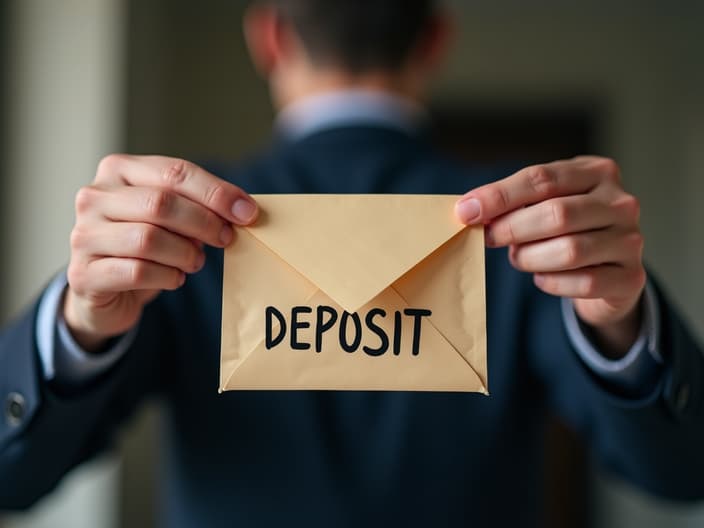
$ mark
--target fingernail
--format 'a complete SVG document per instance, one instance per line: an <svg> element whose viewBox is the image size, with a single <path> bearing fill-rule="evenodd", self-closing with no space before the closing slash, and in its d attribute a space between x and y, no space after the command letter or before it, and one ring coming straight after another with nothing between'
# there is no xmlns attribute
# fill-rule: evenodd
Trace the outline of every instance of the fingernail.
<svg viewBox="0 0 704 528"><path fill-rule="evenodd" d="M545 283L545 276L537 273L533 275L535 285L539 287L543 286Z"/></svg>
<svg viewBox="0 0 704 528"><path fill-rule="evenodd" d="M257 206L252 202L246 199L243 198L236 200L232 208L233 215L238 223L247 224L251 222L255 218L257 211Z"/></svg>
<svg viewBox="0 0 704 528"><path fill-rule="evenodd" d="M224 247L225 246L229 245L232 240L233 236L233 231L232 227L228 225L224 225L221 231L220 236L220 241Z"/></svg>
<svg viewBox="0 0 704 528"><path fill-rule="evenodd" d="M456 205L456 214L463 223L468 224L472 224L479 220L481 210L480 203L477 199L471 198L469 199L460 200Z"/></svg>

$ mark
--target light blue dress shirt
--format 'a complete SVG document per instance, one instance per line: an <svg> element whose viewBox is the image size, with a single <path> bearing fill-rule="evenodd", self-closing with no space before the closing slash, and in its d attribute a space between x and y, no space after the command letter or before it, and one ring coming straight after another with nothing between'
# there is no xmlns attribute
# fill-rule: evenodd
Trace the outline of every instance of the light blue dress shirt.
<svg viewBox="0 0 704 528"><path fill-rule="evenodd" d="M413 101L379 92L360 90L345 90L316 95L297 102L284 109L277 118L276 128L286 136L298 139L322 130L346 125L365 124L408 130L416 129L427 118L424 109ZM120 338L110 349L99 354L89 354L78 345L67 328L61 310L63 295L67 285L66 274L62 273L54 279L45 292L39 306L36 328L36 337L43 374L47 380L57 379L66 384L80 384L91 380L105 372L127 352L136 335L136 327ZM570 340L580 358L595 374L610 385L631 393L638 393L654 385L660 375L663 361L658 351L660 322L655 293L648 283L643 298L643 319L639 337L625 356L618 360L611 360L598 352L581 327L571 300L562 298L563 321Z"/></svg>
<svg viewBox="0 0 704 528"><path fill-rule="evenodd" d="M43 372L47 381L57 378L67 385L82 384L105 372L127 352L137 333L137 326L119 339L110 349L99 354L91 354L84 351L72 336L63 317L62 303L67 284L66 273L60 273L48 286L39 305L36 323L36 339Z"/></svg>

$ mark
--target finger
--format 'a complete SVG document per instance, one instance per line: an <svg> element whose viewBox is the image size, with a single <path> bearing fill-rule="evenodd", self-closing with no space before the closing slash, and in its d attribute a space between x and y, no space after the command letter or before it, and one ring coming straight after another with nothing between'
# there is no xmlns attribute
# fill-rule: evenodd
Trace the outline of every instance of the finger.
<svg viewBox="0 0 704 528"><path fill-rule="evenodd" d="M215 176L196 165L184 160L160 156L145 156L111 155L100 162L95 182L108 185L120 184L143 187L152 187L173 191L212 210L223 218L240 225L247 225L255 221L258 214L257 204L248 194L238 187Z"/></svg>
<svg viewBox="0 0 704 528"><path fill-rule="evenodd" d="M143 260L131 258L119 258L112 257L98 259L88 264L78 287L82 290L102 293L147 290L174 290L180 287L185 282L185 274L178 269Z"/></svg>
<svg viewBox="0 0 704 528"><path fill-rule="evenodd" d="M549 273L534 274L534 283L541 290L549 294L562 297L590 299L601 298L608 299L631 298L632 292L640 288L643 281L644 273L641 266L627 268L616 265L601 265L588 268L582 268L578 270Z"/></svg>
<svg viewBox="0 0 704 528"><path fill-rule="evenodd" d="M613 208L588 195L577 195L550 199L534 205L513 211L498 218L488 225L485 232L487 245L491 247L499 247L514 244L520 244L554 237L566 234L605 228L613 225L618 221L620 209Z"/></svg>
<svg viewBox="0 0 704 528"><path fill-rule="evenodd" d="M152 290L146 289L148 290L140 290L134 291L135 297L139 305L143 306L147 304L157 297L161 290Z"/></svg>
<svg viewBox="0 0 704 528"><path fill-rule="evenodd" d="M457 203L456 212L461 221L468 224L486 223L517 208L536 203L560 196L587 193L604 180L619 180L619 169L613 161L600 158L576 158L578 159L559 161L542 165L537 165L525 168L506 178L480 187L465 194Z"/></svg>
<svg viewBox="0 0 704 528"><path fill-rule="evenodd" d="M512 265L521 271L537 273L573 270L601 264L616 264L625 265L641 261L643 246L643 236L638 232L624 233L614 229L605 229L562 236L512 247L510 254L510 258Z"/></svg>
<svg viewBox="0 0 704 528"><path fill-rule="evenodd" d="M87 255L99 257L125 257L136 258L179 269L184 272L191 273L198 271L203 267L205 260L205 253L188 239L151 224L141 223L114 222L102 224L99 228L84 232L80 227L73 230L71 238L72 250Z"/></svg>
<svg viewBox="0 0 704 528"><path fill-rule="evenodd" d="M117 222L140 222L153 224L190 238L218 247L225 247L232 241L233 235L231 225L209 209L170 190L145 187L109 187L92 186L81 189L76 199L77 216L86 216L92 219L97 216Z"/></svg>

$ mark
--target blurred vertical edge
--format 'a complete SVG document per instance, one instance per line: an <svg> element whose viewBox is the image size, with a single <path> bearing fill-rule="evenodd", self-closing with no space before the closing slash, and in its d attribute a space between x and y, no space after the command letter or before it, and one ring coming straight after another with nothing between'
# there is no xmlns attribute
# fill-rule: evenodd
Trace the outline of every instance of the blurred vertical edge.
<svg viewBox="0 0 704 528"><path fill-rule="evenodd" d="M9 36L8 11L9 0L0 0L0 225L5 225L8 220L4 203L6 199L6 186L8 178L5 172L6 146L7 132L7 85L8 73L7 68L10 40ZM0 294L0 325L4 320L5 313L8 309L4 296ZM0 258L0 291L3 291L5 272L4 262ZM7 247L6 232L0 229L0 247Z"/></svg>

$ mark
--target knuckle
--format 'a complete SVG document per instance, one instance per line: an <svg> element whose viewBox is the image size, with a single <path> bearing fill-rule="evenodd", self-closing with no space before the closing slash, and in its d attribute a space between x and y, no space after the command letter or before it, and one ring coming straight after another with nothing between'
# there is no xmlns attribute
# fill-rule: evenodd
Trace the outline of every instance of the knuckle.
<svg viewBox="0 0 704 528"><path fill-rule="evenodd" d="M149 225L145 225L136 229L135 238L135 247L136 251L139 256L147 256L154 252L158 244L159 232L159 228Z"/></svg>
<svg viewBox="0 0 704 528"><path fill-rule="evenodd" d="M629 281L635 289L641 289L644 287L647 280L647 274L642 266L636 266L629 274Z"/></svg>
<svg viewBox="0 0 704 528"><path fill-rule="evenodd" d="M75 197L75 210L78 215L84 214L92 210L95 205L99 191L96 187L90 186L84 186L79 189Z"/></svg>
<svg viewBox="0 0 704 528"><path fill-rule="evenodd" d="M513 222L509 220L510 221L505 222L505 231L503 235L505 237L506 243L511 244L515 243L517 239L515 232L515 228Z"/></svg>
<svg viewBox="0 0 704 528"><path fill-rule="evenodd" d="M639 232L635 232L627 236L627 241L629 245L633 252L637 254L639 259L643 252L644 248L644 239L643 235Z"/></svg>
<svg viewBox="0 0 704 528"><path fill-rule="evenodd" d="M621 171L619 166L617 162L610 158L599 158L597 163L600 171L607 180L612 182L619 183L621 179Z"/></svg>
<svg viewBox="0 0 704 528"><path fill-rule="evenodd" d="M638 288L641 289L645 287L647 280L647 274L644 268L643 267L639 267L635 277L634 279Z"/></svg>
<svg viewBox="0 0 704 528"><path fill-rule="evenodd" d="M124 154L113 153L104 157L99 161L96 172L96 176L99 178L114 174L118 172L126 157Z"/></svg>
<svg viewBox="0 0 704 528"><path fill-rule="evenodd" d="M536 193L541 196L551 196L556 192L557 182L555 175L544 165L536 165L528 168L527 177L529 184L534 191Z"/></svg>
<svg viewBox="0 0 704 528"><path fill-rule="evenodd" d="M563 201L556 200L551 203L550 210L551 215L554 228L560 231L568 229L571 221L569 209Z"/></svg>
<svg viewBox="0 0 704 528"><path fill-rule="evenodd" d="M586 274L581 282L581 296L589 298L597 296L598 290L599 282L596 274L592 273Z"/></svg>
<svg viewBox="0 0 704 528"><path fill-rule="evenodd" d="M581 261L583 254L583 245L577 237L565 237L563 244L563 262L567 267L577 266Z"/></svg>
<svg viewBox="0 0 704 528"><path fill-rule="evenodd" d="M507 245L516 243L514 220L507 218L498 221L491 225L487 232L488 239L492 245Z"/></svg>
<svg viewBox="0 0 704 528"><path fill-rule="evenodd" d="M204 192L203 199L203 203L207 206L211 208L215 208L224 200L225 190L222 185L213 184L206 187Z"/></svg>
<svg viewBox="0 0 704 528"><path fill-rule="evenodd" d="M73 251L85 249L90 239L90 236L87 231L83 228L75 225L70 234L70 246Z"/></svg>
<svg viewBox="0 0 704 528"><path fill-rule="evenodd" d="M483 193L485 199L490 206L491 209L499 211L503 211L507 210L510 202L508 194L505 188L500 185L493 185L486 188Z"/></svg>
<svg viewBox="0 0 704 528"><path fill-rule="evenodd" d="M167 217L171 210L175 196L168 191L160 190L156 190L147 194L145 202L145 208L150 218L158 219Z"/></svg>
<svg viewBox="0 0 704 528"><path fill-rule="evenodd" d="M633 222L638 222L640 215L640 201L634 196L629 194L625 194L619 201L618 205L624 212L629 220Z"/></svg>
<svg viewBox="0 0 704 528"><path fill-rule="evenodd" d="M85 269L83 266L79 266L73 259L68 267L67 272L67 279L70 286L77 294L82 295L85 291Z"/></svg>
<svg viewBox="0 0 704 528"><path fill-rule="evenodd" d="M147 277L148 271L148 267L145 261L138 260L134 260L130 262L127 272L130 284L135 285L140 285L144 283Z"/></svg>
<svg viewBox="0 0 704 528"><path fill-rule="evenodd" d="M176 188L183 184L189 175L191 166L190 162L182 159L169 160L171 161L163 172L162 178L166 186L170 188Z"/></svg>

